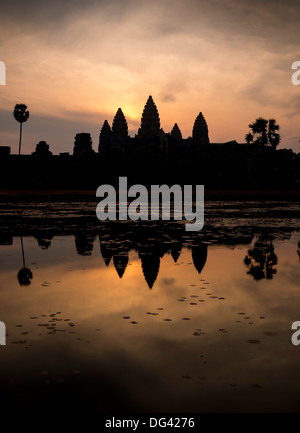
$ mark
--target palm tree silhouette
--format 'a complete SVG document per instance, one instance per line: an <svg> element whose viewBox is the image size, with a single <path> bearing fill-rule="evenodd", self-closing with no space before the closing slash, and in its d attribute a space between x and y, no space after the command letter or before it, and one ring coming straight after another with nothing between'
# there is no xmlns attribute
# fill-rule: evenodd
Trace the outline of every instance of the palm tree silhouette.
<svg viewBox="0 0 300 433"><path fill-rule="evenodd" d="M278 145L280 141L280 134L277 132L280 128L275 119L269 119L269 120L259 117L256 121L248 125L251 130L245 137L246 142L253 145L260 150L266 147L271 147L274 151Z"/></svg>
<svg viewBox="0 0 300 433"><path fill-rule="evenodd" d="M24 104L16 104L14 108L13 114L15 119L20 123L20 129L19 148L19 154L18 152L19 156L21 151L22 129L22 124L28 120L29 116L29 111L27 110L27 106Z"/></svg>
<svg viewBox="0 0 300 433"><path fill-rule="evenodd" d="M274 247L271 241L265 242L262 238L256 242L252 248L248 250L247 254L244 260L244 264L249 268L247 274L250 275L257 281L264 279L272 279L277 272L275 267L278 261L275 252Z"/></svg>
<svg viewBox="0 0 300 433"><path fill-rule="evenodd" d="M21 243L22 254L23 264L23 268L20 269L17 275L18 281L21 286L27 286L31 284L31 280L33 277L32 271L28 268L25 265L25 256L24 252L23 241L22 236L20 237Z"/></svg>

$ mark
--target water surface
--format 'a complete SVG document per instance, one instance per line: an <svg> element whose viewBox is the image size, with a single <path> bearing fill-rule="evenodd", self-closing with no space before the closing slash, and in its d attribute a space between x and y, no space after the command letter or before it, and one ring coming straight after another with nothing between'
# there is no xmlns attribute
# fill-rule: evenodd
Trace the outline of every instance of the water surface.
<svg viewBox="0 0 300 433"><path fill-rule="evenodd" d="M0 239L0 320L5 322L7 331L6 345L0 348L0 380L3 408L43 408L48 407L80 409L89 412L114 412L121 411L144 412L240 412L299 411L299 378L300 347L291 345L291 323L300 319L299 307L300 301L299 221L294 213L295 205L284 203L278 206L277 215L272 205L260 213L258 203L242 211L235 203L221 212L212 204L206 215L206 228L200 233L186 233L182 223L122 223L93 225L85 216L86 208L80 208L80 220L59 207L59 212L68 214L62 221L54 211L51 218L41 217L39 208L20 217L13 208L2 214L2 233Z"/></svg>

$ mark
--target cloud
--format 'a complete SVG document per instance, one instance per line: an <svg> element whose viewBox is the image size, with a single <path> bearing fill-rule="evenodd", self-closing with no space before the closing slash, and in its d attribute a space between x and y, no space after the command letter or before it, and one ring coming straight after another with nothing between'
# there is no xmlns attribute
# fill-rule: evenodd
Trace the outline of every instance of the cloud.
<svg viewBox="0 0 300 433"><path fill-rule="evenodd" d="M164 102L174 102L176 101L176 97L174 95L170 94L164 94L161 96L161 100Z"/></svg>
<svg viewBox="0 0 300 433"><path fill-rule="evenodd" d="M300 53L295 36L298 30L297 18L300 7L296 1L275 1L215 0L208 2L173 0L158 1L134 0L96 0L86 3L73 0L66 2L27 1L26 7L18 0L13 5L7 1L3 6L0 21L2 32L0 44L2 60L7 65L7 86L1 86L0 110L11 111L15 103L24 102L32 109L31 125L32 137L40 135L41 129L33 119L39 119L52 143L66 142L74 133L72 120L78 112L79 127L84 120L96 132L96 116L102 122L102 114L111 120L119 105L123 110L132 132L137 128L146 99L151 93L158 106L163 127L167 132L177 121L184 136L190 135L192 124L199 111L203 111L209 122L211 140L220 142L230 139L243 139L247 124L264 111L291 130L291 135L297 135L298 109L296 90L290 83L290 64L300 58ZM53 127L53 118L62 126L52 129L44 123L47 116ZM0 134L7 133L7 127L0 118Z"/></svg>

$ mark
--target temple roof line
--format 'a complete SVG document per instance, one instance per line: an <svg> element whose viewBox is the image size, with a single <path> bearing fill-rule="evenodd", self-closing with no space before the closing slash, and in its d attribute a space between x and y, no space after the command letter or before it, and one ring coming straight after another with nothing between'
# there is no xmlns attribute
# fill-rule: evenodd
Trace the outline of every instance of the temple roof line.
<svg viewBox="0 0 300 433"><path fill-rule="evenodd" d="M151 95L149 95L141 116L141 124L135 137L137 140L145 140L148 142L154 139L163 148L168 148L169 142L176 146L183 142L182 134L177 123L175 123L170 133L166 134L161 127L159 113L156 105ZM103 151L103 152L107 151L110 147L115 145L120 146L124 146L126 142L130 138L128 134L128 125L122 109L118 108L113 120L112 127L111 129L106 119L103 125L100 133L99 142L99 152ZM193 127L191 140L198 145L205 145L209 144L208 127L202 112L196 117Z"/></svg>

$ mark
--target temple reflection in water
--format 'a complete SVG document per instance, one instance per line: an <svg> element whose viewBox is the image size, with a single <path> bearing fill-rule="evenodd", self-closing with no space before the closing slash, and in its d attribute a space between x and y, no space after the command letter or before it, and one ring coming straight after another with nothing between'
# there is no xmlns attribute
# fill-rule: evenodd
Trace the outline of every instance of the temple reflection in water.
<svg viewBox="0 0 300 433"><path fill-rule="evenodd" d="M139 238L139 241L133 238L129 240L126 233L116 238L107 234L99 238L100 244L100 250L104 261L107 267L112 260L117 273L121 279L124 274L129 261L129 255L130 251L137 252L139 257L143 274L150 289L152 288L158 276L161 260L165 254L171 254L175 264L178 260L182 247L182 242L178 239L170 239L164 242L162 239L145 237L143 239ZM193 264L198 273L200 274L205 264L207 256L207 245L201 244L190 246Z"/></svg>
<svg viewBox="0 0 300 433"><path fill-rule="evenodd" d="M2 320L7 326L7 348L1 364L2 375L13 378L15 384L6 387L5 398L11 407L22 407L27 400L32 407L53 406L53 395L60 407L82 408L83 402L77 395L82 395L88 408L130 410L139 407L143 410L210 411L220 407L223 412L250 409L282 410L283 400L287 411L297 406L292 402L299 389L299 380L295 381L300 358L294 357L300 352L291 343L291 323L296 320L300 297L299 287L300 263L300 213L297 204L273 203L206 202L204 228L198 232L186 232L185 221L100 221L95 216L95 203L75 202L68 203L18 203L18 208L0 207L0 251ZM172 395L177 399L166 406ZM20 371L20 359L25 360ZM116 402L116 395L123 397Z"/></svg>
<svg viewBox="0 0 300 433"><path fill-rule="evenodd" d="M215 246L226 246L232 248L241 247L248 247L246 255L241 263L247 274L255 280L272 279L277 273L277 257L273 243L274 239L288 239L291 235L291 231L272 234L272 230L263 229L255 235L237 230L233 232L223 227L198 233L187 233L184 229L184 225L175 223L162 224L158 223L144 224L120 223L107 223L97 228L75 225L64 228L64 233L59 232L58 226L46 229L29 228L20 232L20 242L22 249L23 267L19 270L18 279L20 285L30 285L33 275L26 262L26 253L22 240L23 236L33 236L37 241L39 247L44 250L50 248L53 237L63 235L74 236L76 253L82 256L91 256L95 250L95 245L99 244L100 253L106 266L113 266L118 275L122 279L130 262L132 253L138 257L143 275L149 288L152 289L158 276L162 259L166 255L171 256L175 266L178 262L183 248L188 250L191 258L190 262L196 271L200 275L206 264L208 255L208 248ZM5 233L0 238L0 245L13 245L13 234ZM299 245L295 252L299 255Z"/></svg>
<svg viewBox="0 0 300 433"><path fill-rule="evenodd" d="M165 254L171 254L175 264L179 259L183 244L183 240L178 235L176 236L157 231L152 228L140 227L135 227L135 230L124 230L122 225L118 225L119 230L109 229L99 235L100 252L106 266L112 263L119 277L122 278L129 263L129 255L132 251L137 253L140 261L143 274L149 288L152 288L158 276L161 260ZM207 245L202 243L199 239L186 246L191 250L191 257L195 268L200 274L206 262L207 256ZM76 250L79 255L91 255L97 235L80 232L75 233L75 242Z"/></svg>

